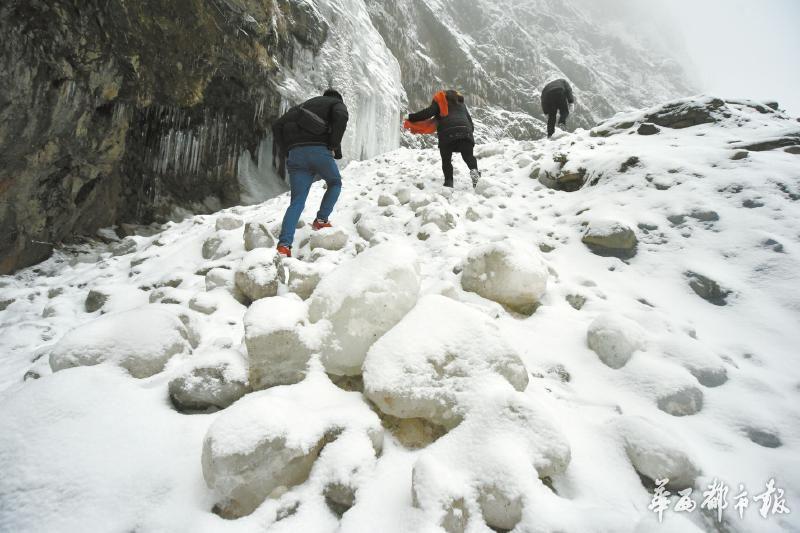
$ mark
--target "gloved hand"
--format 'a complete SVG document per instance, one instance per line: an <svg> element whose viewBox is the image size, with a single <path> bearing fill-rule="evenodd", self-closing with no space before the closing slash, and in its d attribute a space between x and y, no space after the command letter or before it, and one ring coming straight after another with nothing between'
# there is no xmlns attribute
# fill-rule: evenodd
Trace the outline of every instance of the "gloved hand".
<svg viewBox="0 0 800 533"><path fill-rule="evenodd" d="M337 147L337 148L333 150L333 155L335 160L341 160L343 157L342 150L341 152L341 147Z"/></svg>

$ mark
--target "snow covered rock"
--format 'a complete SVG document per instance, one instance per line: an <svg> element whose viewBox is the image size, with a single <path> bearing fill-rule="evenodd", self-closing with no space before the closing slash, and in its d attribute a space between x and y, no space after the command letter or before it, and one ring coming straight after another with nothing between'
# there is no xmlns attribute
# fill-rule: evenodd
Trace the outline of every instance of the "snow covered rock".
<svg viewBox="0 0 800 533"><path fill-rule="evenodd" d="M456 227L457 221L457 215L451 209L440 203L436 202L428 205L420 209L417 213L422 219L422 224L434 224L442 231L447 231Z"/></svg>
<svg viewBox="0 0 800 533"><path fill-rule="evenodd" d="M273 248L275 245L275 241L265 224L256 222L249 222L245 225L244 234L244 242L245 250L249 252L257 248Z"/></svg>
<svg viewBox="0 0 800 533"><path fill-rule="evenodd" d="M312 250L320 248L326 250L337 251L342 249L348 243L348 234L342 228L324 228L313 233L310 239L310 246Z"/></svg>
<svg viewBox="0 0 800 533"><path fill-rule="evenodd" d="M240 218L230 215L222 215L217 218L215 224L215 228L217 231L224 230L233 230L242 227L243 222Z"/></svg>
<svg viewBox="0 0 800 533"><path fill-rule="evenodd" d="M430 295L421 299L414 309L371 348L364 362L364 394L385 413L400 418L422 418L441 426L452 428L461 421L470 402L493 387L524 390L528 383L528 374L518 354L507 343L497 328L487 316L467 305L439 295Z"/></svg>
<svg viewBox="0 0 800 533"><path fill-rule="evenodd" d="M207 293L200 293L194 296L188 303L188 307L193 310L203 314L210 315L217 311L219 305L217 299L211 293L205 292Z"/></svg>
<svg viewBox="0 0 800 533"><path fill-rule="evenodd" d="M411 188L405 187L407 188L402 188L398 190L395 194L400 204L406 204L410 202L411 198L413 192Z"/></svg>
<svg viewBox="0 0 800 533"><path fill-rule="evenodd" d="M309 316L312 322L327 321L330 325L329 337L322 343L321 354L323 363L328 373L340 375L359 375L367 352L374 342L401 320L417 301L420 284L420 272L416 252L407 245L389 242L374 247L344 263L322 280L310 299Z"/></svg>
<svg viewBox="0 0 800 533"><path fill-rule="evenodd" d="M111 250L114 257L125 255L132 253L136 251L138 247L137 243L135 239L131 237L126 237L118 243L112 245Z"/></svg>
<svg viewBox="0 0 800 533"><path fill-rule="evenodd" d="M235 273L235 285L238 290L251 301L255 301L259 299L277 295L278 284L285 282L285 275L281 263L280 255L275 250L259 248L247 253Z"/></svg>
<svg viewBox="0 0 800 533"><path fill-rule="evenodd" d="M305 300L309 298L316 288L321 279L321 272L315 265L291 258L283 260L288 273L288 279L287 283L289 290L300 297Z"/></svg>
<svg viewBox="0 0 800 533"><path fill-rule="evenodd" d="M258 390L278 385L296 384L304 379L311 354L314 350L313 341L305 331L308 319L308 311L305 303L296 297L275 297L260 299L249 308L244 318L245 336L245 343L247 347L249 367L249 377L252 388Z"/></svg>
<svg viewBox="0 0 800 533"><path fill-rule="evenodd" d="M653 480L669 478L669 488L678 490L694 486L697 479L701 474L700 470L684 451L685 445L681 440L645 418L630 416L623 416L615 424L623 440L626 452L635 470L641 475Z"/></svg>
<svg viewBox="0 0 800 533"><path fill-rule="evenodd" d="M615 315L604 315L595 319L590 325L587 332L587 344L598 356L604 364L614 369L622 368L630 359L635 351L643 349L645 345L645 332L638 324L624 317Z"/></svg>
<svg viewBox="0 0 800 533"><path fill-rule="evenodd" d="M235 271L223 268L214 268L207 273L205 277L205 286L207 291L210 292L217 288L223 288L229 292L235 299L241 303L247 303L247 298L236 285L235 278Z"/></svg>
<svg viewBox="0 0 800 533"><path fill-rule="evenodd" d="M158 306L145 306L130 311L105 315L70 331L60 339L50 351L50 366L54 372L78 366L89 366L107 362L115 364L127 370L135 378L146 378L161 372L166 364L175 354L191 353L187 329L178 317Z"/></svg>
<svg viewBox="0 0 800 533"><path fill-rule="evenodd" d="M202 411L213 409L224 409L243 397L249 391L246 364L240 353L230 350L226 350L206 355L200 359L192 362L188 370L169 382L169 392L171 400L178 410L187 412Z"/></svg>
<svg viewBox="0 0 800 533"><path fill-rule="evenodd" d="M598 255L616 257L623 259L631 258L635 255L638 242L636 235L632 229L623 223L616 221L607 220L605 221L595 221L590 223L582 238L582 242L587 245L592 252Z"/></svg>
<svg viewBox="0 0 800 533"><path fill-rule="evenodd" d="M209 260L215 260L223 258L230 253L230 250L223 246L224 240L219 234L213 234L204 241L202 249L202 258Z"/></svg>
<svg viewBox="0 0 800 533"><path fill-rule="evenodd" d="M698 387L689 386L663 396L658 399L657 404L660 409L665 412L674 416L689 416L697 413L702 409L703 403L703 393Z"/></svg>
<svg viewBox="0 0 800 533"><path fill-rule="evenodd" d="M386 207L399 204L399 203L396 197L391 195L385 194L381 194L378 199L377 204L380 207Z"/></svg>
<svg viewBox="0 0 800 533"><path fill-rule="evenodd" d="M462 273L461 284L464 290L476 293L483 297L501 304L512 310L525 314L532 314L546 290L549 273L547 267L537 252L522 242L507 239L502 241L477 247L469 253Z"/></svg>
<svg viewBox="0 0 800 533"><path fill-rule="evenodd" d="M542 403L524 395L512 392L488 397L456 428L422 452L414 466L412 477L412 493L414 505L422 510L432 522L439 524L447 531L464 531L482 522L496 529L513 530L522 518L524 504L534 495L546 498L549 490L537 479L556 475L565 471L571 459L570 446Z"/></svg>
<svg viewBox="0 0 800 533"><path fill-rule="evenodd" d="M250 514L268 497L281 495L285 490L306 481L317 457L325 445L352 433L367 435L377 449L381 449L382 435L379 419L360 398L358 393L349 393L336 388L322 375L314 379L291 387L281 387L250 394L220 414L208 431L204 440L202 458L203 476L208 486L213 489L218 499L217 510L224 517L237 518Z"/></svg>
<svg viewBox="0 0 800 533"><path fill-rule="evenodd" d="M538 180L541 184L550 189L568 192L574 192L580 189L586 181L586 177L585 172L575 171L567 171L559 169L553 173L545 171L537 173Z"/></svg>

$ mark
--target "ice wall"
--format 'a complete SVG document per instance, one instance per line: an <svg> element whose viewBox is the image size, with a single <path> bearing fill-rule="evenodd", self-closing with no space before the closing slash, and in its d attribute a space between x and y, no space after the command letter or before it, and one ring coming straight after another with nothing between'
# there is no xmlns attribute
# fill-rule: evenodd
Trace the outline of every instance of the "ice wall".
<svg viewBox="0 0 800 533"><path fill-rule="evenodd" d="M329 86L342 92L350 113L350 120L343 144L345 159L366 159L400 146L401 114L405 109L407 98L401 80L400 66L373 25L363 0L301 0L317 12L329 25L328 37L317 55L301 46L295 50L293 65L282 72L279 89L287 104L295 104L320 93Z"/></svg>

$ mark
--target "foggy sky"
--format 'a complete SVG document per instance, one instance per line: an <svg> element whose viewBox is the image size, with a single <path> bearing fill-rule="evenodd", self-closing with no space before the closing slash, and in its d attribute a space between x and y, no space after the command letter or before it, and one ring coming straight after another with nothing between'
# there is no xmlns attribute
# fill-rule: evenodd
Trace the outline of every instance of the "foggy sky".
<svg viewBox="0 0 800 533"><path fill-rule="evenodd" d="M796 116L800 116L800 0L669 0L658 2L666 10L676 33L683 38L685 52L693 64L692 71L701 90L725 97L739 97L777 100L783 108ZM639 0L644 3L650 3L654 0Z"/></svg>
<svg viewBox="0 0 800 533"><path fill-rule="evenodd" d="M669 48L669 52L682 60L693 83L699 91L726 98L748 98L760 100L777 100L781 106L795 116L800 116L800 0L575 0L594 15L618 23L620 30L641 33L652 39L654 45Z"/></svg>

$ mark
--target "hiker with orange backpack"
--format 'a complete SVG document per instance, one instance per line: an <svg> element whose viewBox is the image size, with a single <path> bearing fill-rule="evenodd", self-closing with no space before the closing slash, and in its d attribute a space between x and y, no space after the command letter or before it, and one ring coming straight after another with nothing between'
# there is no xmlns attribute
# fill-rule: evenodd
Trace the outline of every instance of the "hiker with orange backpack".
<svg viewBox="0 0 800 533"><path fill-rule="evenodd" d="M454 90L449 90L436 93L430 106L423 110L410 114L403 126L414 134L428 134L437 133L444 177L444 187L453 188L453 175L452 154L459 152L470 171L473 188L475 188L481 175L478 169L477 161L473 153L474 147L474 126L462 94Z"/></svg>
<svg viewBox="0 0 800 533"><path fill-rule="evenodd" d="M277 248L278 253L285 257L290 257L296 226L302 214L311 187L318 175L326 182L327 188L312 227L315 231L332 225L327 221L338 199L342 186L341 175L334 159L342 159L341 143L349 118L348 110L340 93L329 88L323 94L292 108L274 123L272 128L275 141L284 154L288 153L287 165L291 190L291 199L283 220Z"/></svg>

